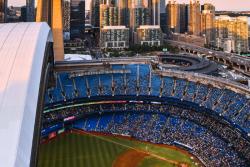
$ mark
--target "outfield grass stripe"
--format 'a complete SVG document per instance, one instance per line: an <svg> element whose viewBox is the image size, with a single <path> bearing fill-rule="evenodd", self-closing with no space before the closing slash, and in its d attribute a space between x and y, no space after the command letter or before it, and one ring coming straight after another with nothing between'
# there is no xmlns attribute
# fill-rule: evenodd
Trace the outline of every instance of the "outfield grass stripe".
<svg viewBox="0 0 250 167"><path fill-rule="evenodd" d="M109 153L111 153L109 147L110 149L110 147L109 143L105 143L104 145L103 143L101 149L106 151L103 152L106 152L102 155L104 159L104 161L103 162L105 166L106 167L108 167L109 161L109 157L113 157L114 156ZM113 147L115 147L114 145Z"/></svg>
<svg viewBox="0 0 250 167"><path fill-rule="evenodd" d="M99 136L92 134L93 137L95 137L105 141L109 142L122 146L126 148L132 149L140 152L146 153L153 157L157 158L170 163L177 164L178 164L178 162L164 157L150 152L147 152L141 149L127 145L126 144L128 143L124 144L120 143L109 138L107 138ZM90 133L86 133L88 134L92 135Z"/></svg>
<svg viewBox="0 0 250 167"><path fill-rule="evenodd" d="M96 150L96 157L100 160L97 162L97 166L100 166L101 164L104 165L102 164L104 160L103 159L103 155L102 157L101 152L102 148L101 147L102 143L99 141L95 139L94 143L95 143L96 148L95 152Z"/></svg>
<svg viewBox="0 0 250 167"><path fill-rule="evenodd" d="M63 167L63 162L66 161L62 158L64 158L64 152L65 154L64 150L66 145L65 146L65 141L67 141L67 137L66 135L64 136L60 136L57 146L57 148L55 148L59 151L57 151L58 157L58 159L56 159L56 166L54 167L59 167L61 165Z"/></svg>
<svg viewBox="0 0 250 167"><path fill-rule="evenodd" d="M86 141L87 145L86 143L87 153L88 155L86 156L90 158L87 159L86 157L86 167L91 167L91 162L92 160L89 156L91 155L91 151L92 147L90 144L90 140L91 140L89 136L89 134L86 139L87 139L87 143Z"/></svg>
<svg viewBox="0 0 250 167"><path fill-rule="evenodd" d="M74 134L58 135L56 139L51 141L47 144L41 145L40 153L39 158L39 167L103 167L111 167L114 160L128 150L132 150L137 151L143 153L149 153L151 157L149 161L154 161L155 165L160 164L167 164L175 162L186 161L190 166L194 166L193 162L188 155L182 154L181 152L173 150L172 149L154 145L152 144L146 144L142 142L115 137L98 136L91 133L82 135L83 134L76 134L72 133ZM145 150L145 145L148 145L147 150ZM172 160L172 153L175 156ZM147 160L145 163L148 164Z"/></svg>
<svg viewBox="0 0 250 167"><path fill-rule="evenodd" d="M76 144L76 152L78 156L81 156L82 154L81 149L82 151L81 144L81 143L79 139L78 135L75 135L75 141L74 141ZM79 157L76 161L76 167L80 167L81 165L81 160Z"/></svg>
<svg viewBox="0 0 250 167"><path fill-rule="evenodd" d="M56 153L57 148L61 145L60 143L62 142L53 141L53 144L51 148L50 147L50 152L52 152L52 156L50 157L49 158L51 162L52 167L56 167L57 163L57 161L56 161L58 157L57 156L57 151ZM56 138L55 140L57 140Z"/></svg>
<svg viewBox="0 0 250 167"><path fill-rule="evenodd" d="M92 155L93 165L95 167L100 167L98 166L102 165L102 161L100 160L101 161L96 161L96 158L100 159L100 157L96 157L95 154L97 150L98 153L98 148L96 143L99 142L98 139L94 138L94 140L91 140L93 145L94 145L94 149L92 150L90 151L92 151Z"/></svg>
<svg viewBox="0 0 250 167"><path fill-rule="evenodd" d="M72 163L71 161L73 160L69 157L71 153L70 150L70 135L68 134L67 133L66 144L65 150L64 150L67 156L63 158L66 158L66 163L62 164L63 166L67 167L71 167Z"/></svg>
<svg viewBox="0 0 250 167"><path fill-rule="evenodd" d="M77 164L79 153L78 149L78 145L76 141L76 135L72 135L74 136L72 137L70 142L71 146L70 144L71 153L72 152L74 157L76 157L74 158L76 159L70 158L73 159L72 164L73 167L78 167ZM73 151L72 149L73 147Z"/></svg>

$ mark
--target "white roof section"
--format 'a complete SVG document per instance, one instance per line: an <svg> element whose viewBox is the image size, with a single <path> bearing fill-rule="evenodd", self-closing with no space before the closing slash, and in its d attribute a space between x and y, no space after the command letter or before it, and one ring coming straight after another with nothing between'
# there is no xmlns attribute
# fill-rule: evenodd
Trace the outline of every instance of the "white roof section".
<svg viewBox="0 0 250 167"><path fill-rule="evenodd" d="M101 29L105 30L116 29L129 29L125 27L127 26L105 26Z"/></svg>
<svg viewBox="0 0 250 167"><path fill-rule="evenodd" d="M42 67L46 43L49 36L51 39L50 29L46 23L11 23L7 24L0 24L0 167L27 167L30 165L30 161L33 137L39 90Z"/></svg>
<svg viewBox="0 0 250 167"><path fill-rule="evenodd" d="M139 29L160 29L160 26L158 25L141 25L140 24Z"/></svg>
<svg viewBox="0 0 250 167"><path fill-rule="evenodd" d="M92 60L92 59L91 55L77 54L65 54L64 60L67 61L81 61L88 60Z"/></svg>

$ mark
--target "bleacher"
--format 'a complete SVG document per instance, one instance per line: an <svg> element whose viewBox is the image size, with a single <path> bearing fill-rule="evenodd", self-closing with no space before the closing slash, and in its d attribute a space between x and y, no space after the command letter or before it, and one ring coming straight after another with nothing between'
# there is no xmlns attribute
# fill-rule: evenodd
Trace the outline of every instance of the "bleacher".
<svg viewBox="0 0 250 167"><path fill-rule="evenodd" d="M242 128L245 132L250 134L250 116L249 107L244 104L250 104L250 100L245 97L244 95L238 94L230 90L217 88L199 83L177 78L160 76L152 72L149 64L132 64L130 65L112 65L112 69L117 70L125 70L129 71L128 73L91 75L84 75L69 77L72 73L62 72L56 73L56 87L48 89L45 96L45 103L47 105L70 101L81 98L81 99L99 96L121 96L125 95L136 96L153 96L158 98L167 97L187 101L209 109L215 113L231 121L235 124Z"/></svg>
<svg viewBox="0 0 250 167"><path fill-rule="evenodd" d="M92 131L115 134L119 134L128 135L133 137L139 140L153 142L151 143L166 144L173 144L177 142L190 147L192 153L199 156L204 162L205 160L207 166L240 166L245 167L246 165L245 161L240 158L239 154L235 150L230 147L229 148L227 143L219 137L212 133L205 127L192 121L184 119L178 116L171 116L159 113L152 114L141 112L133 112L119 113L115 112L111 114L102 114L88 117L86 125L86 120L82 120L82 123L76 122L74 125L75 128L80 129L87 131Z"/></svg>

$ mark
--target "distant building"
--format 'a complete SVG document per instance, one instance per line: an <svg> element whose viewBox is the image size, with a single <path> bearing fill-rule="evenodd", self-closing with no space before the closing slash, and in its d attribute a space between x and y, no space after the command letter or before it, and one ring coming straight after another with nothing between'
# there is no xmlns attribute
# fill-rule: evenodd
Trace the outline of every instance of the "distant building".
<svg viewBox="0 0 250 167"><path fill-rule="evenodd" d="M173 40L183 42L192 44L197 46L204 47L206 41L205 37L201 36L192 35L186 34L174 33L173 36Z"/></svg>
<svg viewBox="0 0 250 167"><path fill-rule="evenodd" d="M167 33L167 19L166 8L166 4L165 0L160 0L160 26L163 32L166 33Z"/></svg>
<svg viewBox="0 0 250 167"><path fill-rule="evenodd" d="M85 0L71 0L70 2L71 7L70 8L70 38L73 39L84 39L85 25Z"/></svg>
<svg viewBox="0 0 250 167"><path fill-rule="evenodd" d="M26 22L27 20L26 21L27 17L27 11L26 6L22 6L21 9L21 17L20 18L21 22Z"/></svg>
<svg viewBox="0 0 250 167"><path fill-rule="evenodd" d="M168 21L167 24L168 31L175 33L180 33L180 11L179 4L174 1L175 2L169 1L166 7L167 18L168 16L167 21Z"/></svg>
<svg viewBox="0 0 250 167"><path fill-rule="evenodd" d="M215 6L213 4L209 3L204 3L206 4L201 5L201 11L206 10L211 11L212 14L215 14Z"/></svg>
<svg viewBox="0 0 250 167"><path fill-rule="evenodd" d="M67 34L68 33L69 35L70 31L70 10L71 12L70 7L71 9L70 5L71 7L70 2L70 0L64 0L62 1L63 5L63 12L62 10L63 14L63 32Z"/></svg>
<svg viewBox="0 0 250 167"><path fill-rule="evenodd" d="M118 7L116 7L112 5L105 4L101 4L100 7L100 18L99 16L100 20L100 28L104 27L105 26L117 26L119 21L118 20L118 13L119 15Z"/></svg>
<svg viewBox="0 0 250 167"><path fill-rule="evenodd" d="M35 21L35 0L26 0L26 16L27 16L26 20L27 22L31 22Z"/></svg>
<svg viewBox="0 0 250 167"><path fill-rule="evenodd" d="M112 49L121 49L128 48L129 46L129 28L127 28L124 26L105 26L101 29L100 38L100 47L103 49L111 48Z"/></svg>
<svg viewBox="0 0 250 167"><path fill-rule="evenodd" d="M216 37L216 46L219 48L223 48L225 42L231 41L233 42L229 42L234 44L234 47L232 47L232 51L235 52L239 53L242 52L247 52L248 50L249 43L248 42L248 18L246 17L241 16L239 17L231 17L224 15L220 15L222 16L217 17L215 21Z"/></svg>
<svg viewBox="0 0 250 167"><path fill-rule="evenodd" d="M129 11L131 11L130 24L130 29L131 27L132 31L136 31L137 28L141 25L150 25L151 23L150 13L150 9L149 8L141 7L135 7L137 8L133 8Z"/></svg>
<svg viewBox="0 0 250 167"><path fill-rule="evenodd" d="M99 27L100 25L100 8L101 0L91 0L90 9L91 20L91 24L95 27Z"/></svg>
<svg viewBox="0 0 250 167"><path fill-rule="evenodd" d="M168 18L167 17L168 22L167 23L168 31L170 31L176 33L184 33L188 31L188 5L184 4L179 4L175 2L177 1L169 1L167 5L166 10Z"/></svg>
<svg viewBox="0 0 250 167"><path fill-rule="evenodd" d="M158 46L162 45L162 33L161 29L159 25L143 25L138 28L137 29L136 35L136 39L134 40L136 44L152 46Z"/></svg>
<svg viewBox="0 0 250 167"><path fill-rule="evenodd" d="M199 36L201 33L201 17L200 2L196 0L192 1L191 0L189 6L188 11L188 17L189 15L188 22L189 20L188 25L188 30L189 34L194 35L195 35Z"/></svg>
<svg viewBox="0 0 250 167"><path fill-rule="evenodd" d="M2 23L6 22L7 12L7 0L0 0L0 23Z"/></svg>
<svg viewBox="0 0 250 167"><path fill-rule="evenodd" d="M160 0L149 0L143 4L147 5L144 7L147 7L150 11L150 19L151 23L149 24L156 25L160 25L160 11L161 13L160 4Z"/></svg>
<svg viewBox="0 0 250 167"><path fill-rule="evenodd" d="M206 40L206 44L209 44L214 45L215 41L215 30L214 28L215 16L213 12L209 10L204 10L202 11L201 20L201 35L205 36Z"/></svg>
<svg viewBox="0 0 250 167"><path fill-rule="evenodd" d="M118 24L121 25L126 25L124 26L129 27L130 19L130 8L128 7L131 7L131 4L128 4L131 2L128 0L119 0L118 3L119 17Z"/></svg>
<svg viewBox="0 0 250 167"><path fill-rule="evenodd" d="M180 4L179 7L180 8L179 11L180 11L179 16L180 21L179 26L180 24L180 33L184 33L188 32L188 18L189 20L188 15L188 5L186 4Z"/></svg>

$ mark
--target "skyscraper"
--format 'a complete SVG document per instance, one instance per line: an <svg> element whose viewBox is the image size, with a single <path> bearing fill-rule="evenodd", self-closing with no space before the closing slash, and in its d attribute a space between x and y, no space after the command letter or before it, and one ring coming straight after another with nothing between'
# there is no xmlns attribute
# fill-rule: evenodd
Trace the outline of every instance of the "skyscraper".
<svg viewBox="0 0 250 167"><path fill-rule="evenodd" d="M0 23L2 23L6 22L7 10L7 0L0 0Z"/></svg>
<svg viewBox="0 0 250 167"><path fill-rule="evenodd" d="M130 29L131 27L132 31L136 31L136 27L137 28L141 25L150 25L151 23L150 10L149 8L141 7L135 7L137 8L132 8L130 11L131 16L130 19Z"/></svg>
<svg viewBox="0 0 250 167"><path fill-rule="evenodd" d="M91 16L91 24L95 27L99 27L100 25L100 8L101 0L91 0L90 8Z"/></svg>
<svg viewBox="0 0 250 167"><path fill-rule="evenodd" d="M207 10L211 11L212 14L215 14L215 6L214 5L209 3L204 3L206 4L201 5L201 10L204 11L202 10Z"/></svg>
<svg viewBox="0 0 250 167"><path fill-rule="evenodd" d="M79 38L82 39L84 38L85 26L85 0L71 0L70 6L71 4L70 11L70 38L73 39Z"/></svg>
<svg viewBox="0 0 250 167"><path fill-rule="evenodd" d="M179 23L180 25L180 33L184 33L188 32L188 5L186 4L179 4L179 6L180 10L179 8L180 14L179 12L180 21L179 19L180 23Z"/></svg>
<svg viewBox="0 0 250 167"><path fill-rule="evenodd" d="M179 33L180 31L180 11L179 4L175 2L177 1L172 2L174 1L169 1L166 8L167 17L168 17L167 21L168 21L167 23L168 31Z"/></svg>
<svg viewBox="0 0 250 167"><path fill-rule="evenodd" d="M247 52L248 50L248 18L243 16L237 17L231 17L224 15L217 17L215 21L216 35L216 46L222 48L229 48L225 45L228 45L229 42L232 43L232 47L233 46L230 50L226 50L230 52L232 49L232 51L240 53L241 52Z"/></svg>
<svg viewBox="0 0 250 167"><path fill-rule="evenodd" d="M196 0L191 0L189 5L188 12L189 17L188 20L189 21L188 26L188 31L190 34L199 36L201 32L201 17L200 2Z"/></svg>
<svg viewBox="0 0 250 167"><path fill-rule="evenodd" d="M104 27L105 26L113 26L118 25L118 12L119 14L118 10L118 7L115 6L111 4L100 4L100 28Z"/></svg>
<svg viewBox="0 0 250 167"><path fill-rule="evenodd" d="M151 24L154 25L160 25L160 0L148 0L148 8L150 9L151 13Z"/></svg>
<svg viewBox="0 0 250 167"><path fill-rule="evenodd" d="M70 8L71 4L70 6L70 0L64 0L62 1L63 5L63 29L64 33L70 33L70 10L71 12Z"/></svg>
<svg viewBox="0 0 250 167"><path fill-rule="evenodd" d="M208 10L204 10L202 11L201 20L201 35L204 35L206 39L206 44L213 44L215 41L215 31L214 26L215 16L213 12L213 11Z"/></svg>
<svg viewBox="0 0 250 167"><path fill-rule="evenodd" d="M166 8L166 4L165 0L160 0L160 26L163 32L166 33L167 31L167 19Z"/></svg>
<svg viewBox="0 0 250 167"><path fill-rule="evenodd" d="M26 16L27 16L26 20L27 22L31 22L35 20L35 0L26 0L26 11L27 9Z"/></svg>
<svg viewBox="0 0 250 167"><path fill-rule="evenodd" d="M129 27L130 17L130 8L128 7L131 7L131 0L119 0L118 3L119 17L118 24L120 25L124 25L128 27Z"/></svg>

